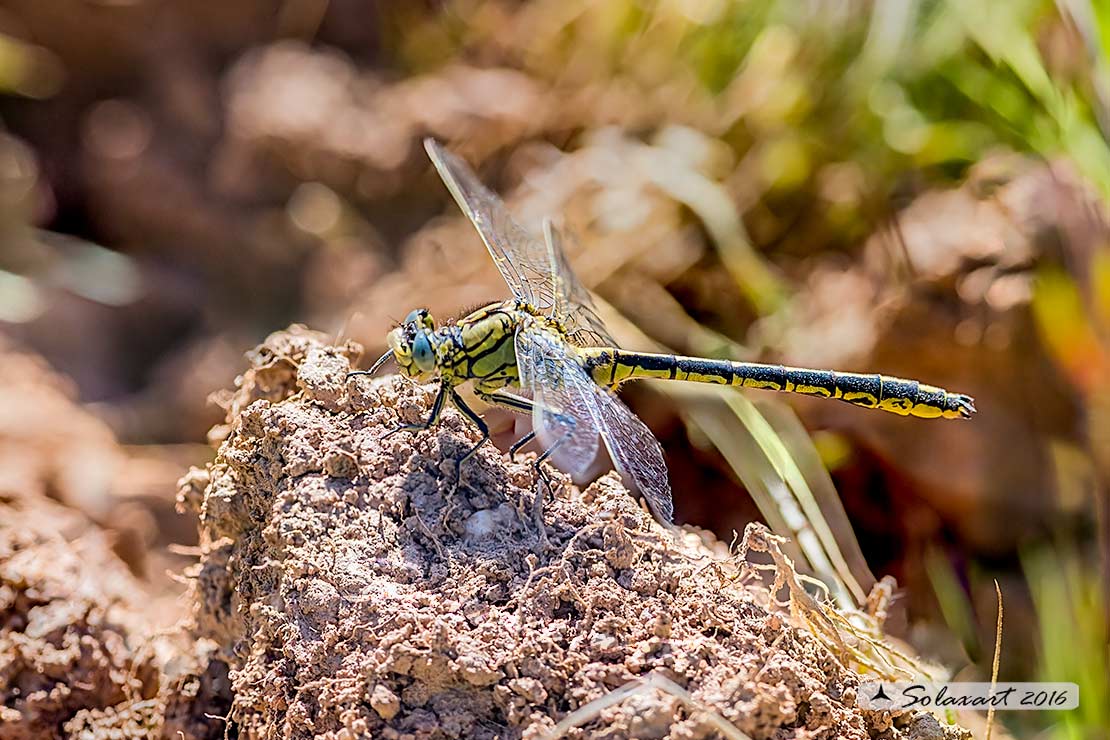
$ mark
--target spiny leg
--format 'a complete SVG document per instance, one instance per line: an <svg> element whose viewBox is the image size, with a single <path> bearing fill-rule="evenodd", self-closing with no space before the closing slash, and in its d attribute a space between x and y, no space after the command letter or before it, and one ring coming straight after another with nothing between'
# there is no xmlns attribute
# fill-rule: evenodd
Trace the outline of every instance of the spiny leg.
<svg viewBox="0 0 1110 740"><path fill-rule="evenodd" d="M453 389L445 383L441 383L428 418L424 422L416 424L403 424L392 430L382 437L384 439L397 433L407 431L412 432L425 431L429 429L437 423L442 415L446 401L449 396L456 395Z"/></svg>
<svg viewBox="0 0 1110 740"><path fill-rule="evenodd" d="M545 498L544 488L554 496L554 486L550 475L543 469L542 465L572 434L575 422L573 419L568 418L570 429L537 457L533 464L537 482L536 490L534 495L532 513L533 521L539 534L541 548L548 549L549 545L543 519L543 510Z"/></svg>
<svg viewBox="0 0 1110 740"><path fill-rule="evenodd" d="M452 387L449 392L451 402L481 431L481 439L463 455L453 460L455 473L452 486L439 519L439 527L446 530L447 522L455 508L456 502L454 494L463 483L462 478L462 464L472 457L490 437L488 426L465 402Z"/></svg>
<svg viewBox="0 0 1110 740"><path fill-rule="evenodd" d="M529 399L502 389L491 392L486 392L479 390L474 391L480 398L491 405L498 406L525 414L531 415L535 404ZM511 460L515 460L516 453L537 436L534 431L530 431L510 446L508 450Z"/></svg>
<svg viewBox="0 0 1110 740"><path fill-rule="evenodd" d="M542 468L543 462L550 458L557 448L571 437L576 423L572 417L552 411L546 411L568 429L563 435L539 455L533 464L538 479L542 480L547 486L549 490L553 489L550 478ZM531 413L535 405L531 400L506 392L499 392L489 395L490 402L525 412ZM514 443L509 449L510 455L515 456L516 452L536 437L536 432L533 430Z"/></svg>
<svg viewBox="0 0 1110 740"><path fill-rule="evenodd" d="M464 463L476 454L481 447L491 438L488 426L485 422L474 410L469 407L458 393L452 388L450 392L451 399L454 404L481 432L481 439L462 456L455 461L456 475L456 481L461 481L461 468Z"/></svg>
<svg viewBox="0 0 1110 740"><path fill-rule="evenodd" d="M431 411L428 417L424 422L416 424L403 424L385 434L382 438L383 440L397 433L405 431L414 432L426 431L438 423L442 415L448 397L458 397L454 389L447 384L441 382L436 396L433 402ZM414 512L415 518L420 529L431 541L441 559L445 557L443 548L437 537L428 527L418 512ZM370 374L370 371L357 371L348 375Z"/></svg>
<svg viewBox="0 0 1110 740"><path fill-rule="evenodd" d="M511 460L515 461L515 456L519 451L536 437L536 433L534 431L530 431L510 446L508 450Z"/></svg>
<svg viewBox="0 0 1110 740"><path fill-rule="evenodd" d="M498 390L491 393L476 391L477 395L489 404L508 408L523 413L532 414L534 407L534 401L504 390ZM551 456L557 447L570 437L574 428L574 419L566 415L553 412L549 412L562 424L568 427L568 431L558 440L538 457L534 464L538 475L547 480L547 476L542 471L540 465ZM511 458L515 458L516 453L536 437L536 433L533 429L510 446L508 451Z"/></svg>
<svg viewBox="0 0 1110 740"><path fill-rule="evenodd" d="M481 439L460 458L456 462L457 467L472 457L490 438L490 434L488 426L480 416L472 409L466 403L454 387L442 382L433 404L431 412L427 420L422 423L401 425L385 435L387 437L402 431L426 431L436 424L441 417L448 399L481 431Z"/></svg>
<svg viewBox="0 0 1110 740"><path fill-rule="evenodd" d="M537 457L533 464L537 477L541 479L548 487L549 491L553 492L552 479L542 468L542 464L556 451L558 447L570 437L570 431L561 437Z"/></svg>
<svg viewBox="0 0 1110 740"><path fill-rule="evenodd" d="M416 432L428 430L440 420L448 399L473 423L478 427L482 436L479 442L466 452L462 457L455 460L456 486L461 479L461 467L464 462L472 457L490 437L488 426L475 411L467 405L454 388L446 383L441 383L428 418L423 423L402 425L385 434L383 439L399 432L406 431Z"/></svg>

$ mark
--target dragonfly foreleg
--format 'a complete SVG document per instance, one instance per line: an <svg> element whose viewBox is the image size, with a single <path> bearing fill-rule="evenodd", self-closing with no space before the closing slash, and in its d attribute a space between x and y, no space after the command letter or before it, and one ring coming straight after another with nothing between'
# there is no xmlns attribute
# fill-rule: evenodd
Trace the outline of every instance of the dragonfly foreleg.
<svg viewBox="0 0 1110 740"><path fill-rule="evenodd" d="M400 432L414 432L425 431L429 429L437 423L442 415L445 403L449 395L456 395L453 389L445 383L441 383L439 390L433 402L431 411L428 418L424 422L416 424L402 424L384 435L383 439Z"/></svg>
<svg viewBox="0 0 1110 740"><path fill-rule="evenodd" d="M448 398L479 430L482 438L464 454L454 460L456 486L461 480L461 470L463 463L470 459L490 438L490 434L488 426L480 416L466 404L463 399L452 386L442 383L433 405L432 412L423 424L405 425L394 430L385 436L401 431L424 431L436 424L441 416Z"/></svg>

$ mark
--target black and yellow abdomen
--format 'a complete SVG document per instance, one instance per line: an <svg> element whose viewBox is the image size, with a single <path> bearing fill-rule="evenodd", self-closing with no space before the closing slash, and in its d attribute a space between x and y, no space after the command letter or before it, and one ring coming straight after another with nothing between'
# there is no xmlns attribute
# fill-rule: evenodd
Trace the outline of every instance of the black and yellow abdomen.
<svg viewBox="0 0 1110 740"><path fill-rule="evenodd" d="M861 374L764 364L626 351L612 348L585 348L579 350L594 381L602 385L614 387L625 381L640 378L656 378L745 387L795 393L836 399L864 407L875 408L905 416L928 418L969 418L975 411L972 398L912 380L875 374Z"/></svg>

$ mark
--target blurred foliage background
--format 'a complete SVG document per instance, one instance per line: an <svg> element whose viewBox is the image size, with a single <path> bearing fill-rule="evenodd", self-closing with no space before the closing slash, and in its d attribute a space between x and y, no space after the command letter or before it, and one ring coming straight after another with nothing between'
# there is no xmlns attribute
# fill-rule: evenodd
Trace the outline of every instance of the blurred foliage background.
<svg viewBox="0 0 1110 740"><path fill-rule="evenodd" d="M559 215L580 238L571 261L602 299L616 335L631 346L908 376L974 395L981 413L969 424L908 420L828 402L642 385L626 397L666 445L680 520L713 530L725 540L757 516L796 540L798 559L857 605L877 575L893 574L901 586L888 627L968 681L990 675L997 579L1007 600L1002 679L1077 681L1084 692L1078 712L1003 717L1016 736L1105 737L1110 730L1110 519L1110 143L1110 5L1100 0L748 0L479 1L259 0L2 0L0 18L0 351L39 354L46 362L12 367L64 374L74 404L47 403L29 391L12 392L0 438L0 489L14 497L36 486L113 527L133 569L155 580L173 560L164 543L189 543L191 526L172 514L173 478L209 453L204 434L221 416L205 399L245 367L240 354L268 333L296 320L379 349L391 324L419 304L445 318L507 294L475 234L448 202L419 145L430 134L466 156L529 225ZM72 420L91 411L95 432Z"/></svg>

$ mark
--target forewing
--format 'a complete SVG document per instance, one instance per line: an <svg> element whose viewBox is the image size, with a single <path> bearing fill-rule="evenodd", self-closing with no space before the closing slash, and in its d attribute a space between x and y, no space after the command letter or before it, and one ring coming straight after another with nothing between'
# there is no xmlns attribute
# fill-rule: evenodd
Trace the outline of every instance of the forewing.
<svg viewBox="0 0 1110 740"><path fill-rule="evenodd" d="M500 198L483 185L465 161L443 148L434 139L426 138L424 142L427 153L458 205L472 222L488 249L496 265L515 297L543 311L554 309L556 299L552 289L552 269L548 248L515 221Z"/></svg>
<svg viewBox="0 0 1110 740"><path fill-rule="evenodd" d="M656 518L663 523L671 523L673 519L673 505L667 470L660 444L645 424L618 398L604 389L595 385L599 397L595 404L600 421L601 435L617 469L631 481L645 499Z"/></svg>
<svg viewBox="0 0 1110 740"><path fill-rule="evenodd" d="M533 425L538 438L547 449L557 445L552 457L558 466L574 475L584 475L597 455L600 430L596 396L597 387L573 357L569 356L566 345L558 339L541 331L525 330L518 333L516 341L517 364L522 388L531 395L534 402Z"/></svg>
<svg viewBox="0 0 1110 740"><path fill-rule="evenodd" d="M549 218L544 220L543 229L551 267L551 285L555 300L553 317L562 323L570 340L579 346L617 346L596 310L591 294L579 280L571 268L563 245L564 237Z"/></svg>

